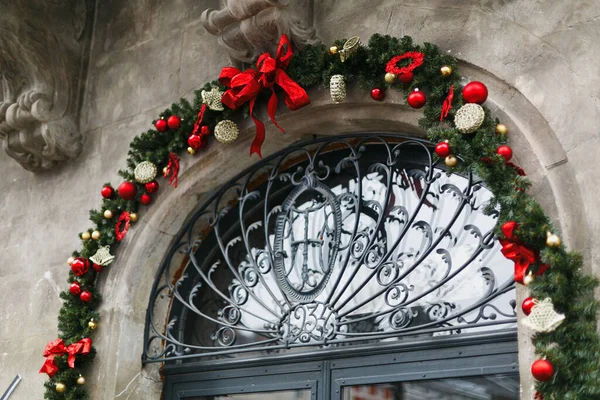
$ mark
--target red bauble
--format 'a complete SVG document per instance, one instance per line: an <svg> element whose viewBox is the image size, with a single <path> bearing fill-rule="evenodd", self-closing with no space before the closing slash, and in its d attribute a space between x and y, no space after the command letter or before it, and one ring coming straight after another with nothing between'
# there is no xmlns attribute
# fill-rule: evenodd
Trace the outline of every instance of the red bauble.
<svg viewBox="0 0 600 400"><path fill-rule="evenodd" d="M155 127L157 131L161 132L165 132L168 128L167 121L163 120L165 119L160 119L155 122Z"/></svg>
<svg viewBox="0 0 600 400"><path fill-rule="evenodd" d="M77 282L75 282L70 285L69 290L72 295L79 295L81 292L81 288L79 283Z"/></svg>
<svg viewBox="0 0 600 400"><path fill-rule="evenodd" d="M125 200L131 200L135 198L136 194L136 186L135 184L131 182L125 181L118 187L118 192L119 196Z"/></svg>
<svg viewBox="0 0 600 400"><path fill-rule="evenodd" d="M95 263L93 263L92 266L93 269L98 273L102 272L103 268L103 266Z"/></svg>
<svg viewBox="0 0 600 400"><path fill-rule="evenodd" d="M426 101L426 97L422 92L418 91L414 91L408 95L407 101L409 105L413 108L417 109L421 108L425 105Z"/></svg>
<svg viewBox="0 0 600 400"><path fill-rule="evenodd" d="M181 123L181 121L179 117L175 115L171 115L168 119L167 121L167 125L169 129L174 130L178 129L180 127Z"/></svg>
<svg viewBox="0 0 600 400"><path fill-rule="evenodd" d="M488 96L488 91L486 86L481 82L477 81L473 81L464 86L462 93L463 99L468 103L474 103L481 104L485 102Z"/></svg>
<svg viewBox="0 0 600 400"><path fill-rule="evenodd" d="M150 194L153 193L157 192L159 188L159 183L156 181L152 181L150 182L145 184L145 188L146 192Z"/></svg>
<svg viewBox="0 0 600 400"><path fill-rule="evenodd" d="M451 153L449 144L446 142L441 142L436 145L435 151L437 155L441 158L444 158L450 155Z"/></svg>
<svg viewBox="0 0 600 400"><path fill-rule="evenodd" d="M497 154L501 155L507 162L512 158L513 154L512 149L508 146L504 145L500 145L497 150Z"/></svg>
<svg viewBox="0 0 600 400"><path fill-rule="evenodd" d="M77 276L81 276L85 274L89 271L90 264L88 260L82 257L78 257L76 258L75 258L71 265L72 272Z"/></svg>
<svg viewBox="0 0 600 400"><path fill-rule="evenodd" d="M188 144L192 149L197 150L201 148L205 148L206 142L203 136L195 134L193 134L188 137Z"/></svg>
<svg viewBox="0 0 600 400"><path fill-rule="evenodd" d="M106 199L111 199L114 195L114 189L110 186L107 185L102 187L101 192L102 197Z"/></svg>
<svg viewBox="0 0 600 400"><path fill-rule="evenodd" d="M90 302L92 299L92 294L88 291L82 291L80 295L80 300L86 303Z"/></svg>
<svg viewBox="0 0 600 400"><path fill-rule="evenodd" d="M534 301L535 300L531 297L529 297L525 299L522 304L522 309L525 315L530 315L532 309L535 304Z"/></svg>
<svg viewBox="0 0 600 400"><path fill-rule="evenodd" d="M408 72L398 75L398 80L403 83L406 84L410 83L413 80L414 76L413 72Z"/></svg>
<svg viewBox="0 0 600 400"><path fill-rule="evenodd" d="M534 378L539 381L544 382L549 380L553 377L554 373L554 367L549 361L541 359L543 360L537 360L532 364L531 371Z"/></svg>
<svg viewBox="0 0 600 400"><path fill-rule="evenodd" d="M203 135L205 136L210 134L211 133L209 127L206 125L205 125L201 127L201 135Z"/></svg>
<svg viewBox="0 0 600 400"><path fill-rule="evenodd" d="M141 195L140 199L140 203L144 205L148 205L151 203L152 199L148 194L145 193Z"/></svg>
<svg viewBox="0 0 600 400"><path fill-rule="evenodd" d="M383 89L379 88L375 88L371 90L371 98L377 101L381 101L384 99L385 95L385 93Z"/></svg>

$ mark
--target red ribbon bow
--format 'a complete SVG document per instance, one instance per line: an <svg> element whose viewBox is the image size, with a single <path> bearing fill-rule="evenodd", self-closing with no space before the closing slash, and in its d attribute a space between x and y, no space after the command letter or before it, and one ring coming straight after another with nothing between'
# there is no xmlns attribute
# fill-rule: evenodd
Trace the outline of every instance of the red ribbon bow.
<svg viewBox="0 0 600 400"><path fill-rule="evenodd" d="M55 356L59 356L64 354L68 354L68 364L70 368L75 368L75 362L77 354L85 355L90 353L92 344L92 340L89 338L85 338L68 346L65 346L64 341L60 338L48 343L44 351L43 355L46 359L39 373L47 373L51 379L59 370L54 361Z"/></svg>
<svg viewBox="0 0 600 400"><path fill-rule="evenodd" d="M530 265L534 263L539 263L539 253L529 249L519 242L514 232L519 226L515 221L510 221L502 225L501 229L506 239L501 239L499 240L502 246L501 253L507 258L515 262L514 278L516 282L523 284L523 280ZM541 264L537 272L537 275L541 275L549 266L545 264Z"/></svg>
<svg viewBox="0 0 600 400"><path fill-rule="evenodd" d="M446 118L448 114L452 107L452 103L454 95L454 85L452 85L449 89L449 91L443 103L442 108L440 115L440 122L442 122L444 118Z"/></svg>
<svg viewBox="0 0 600 400"><path fill-rule="evenodd" d="M250 104L250 115L256 126L256 135L253 141L250 154L256 153L261 157L261 147L265 137L265 128L263 123L252 114L257 97L264 88L270 89L272 93L268 103L267 113L272 122L283 132L285 131L277 124L275 117L278 101L274 88L276 84L283 89L285 102L288 108L293 111L307 105L310 101L305 90L288 76L285 70L288 66L293 54L290 42L286 34L281 36L276 55L274 59L268 52L262 54L257 60L256 69L248 69L243 72L233 67L223 67L219 77L219 82L229 88L222 96L222 103L228 107L235 110L247 102Z"/></svg>

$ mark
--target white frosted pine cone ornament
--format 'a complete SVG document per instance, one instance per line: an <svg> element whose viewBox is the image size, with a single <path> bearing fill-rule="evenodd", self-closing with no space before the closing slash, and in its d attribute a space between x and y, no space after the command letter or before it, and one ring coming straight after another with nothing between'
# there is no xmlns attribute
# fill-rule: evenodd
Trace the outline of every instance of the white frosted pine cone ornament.
<svg viewBox="0 0 600 400"><path fill-rule="evenodd" d="M137 165L134 171L135 180L141 184L145 184L150 182L155 179L157 173L157 169L156 165L151 162L147 161L143 161Z"/></svg>
<svg viewBox="0 0 600 400"><path fill-rule="evenodd" d="M460 132L464 134L468 134L472 133L478 129L482 124L485 117L485 113L483 108L478 104L473 103L469 103L462 106L456 113L454 118L454 122L456 127Z"/></svg>
<svg viewBox="0 0 600 400"><path fill-rule="evenodd" d="M330 93L332 101L337 104L343 102L346 98L347 90L343 75L338 74L331 76L330 81Z"/></svg>
<svg viewBox="0 0 600 400"><path fill-rule="evenodd" d="M214 130L214 135L217 140L222 143L225 144L233 143L238 138L239 134L239 129L236 123L230 120L223 120L218 122Z"/></svg>

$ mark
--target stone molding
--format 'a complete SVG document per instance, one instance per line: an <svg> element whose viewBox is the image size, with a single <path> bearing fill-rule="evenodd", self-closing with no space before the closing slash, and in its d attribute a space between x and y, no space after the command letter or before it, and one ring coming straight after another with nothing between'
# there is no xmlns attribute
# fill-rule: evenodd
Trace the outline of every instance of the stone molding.
<svg viewBox="0 0 600 400"><path fill-rule="evenodd" d="M302 48L307 44L313 45L321 43L319 39L306 11L312 8L305 4L289 7L293 0L226 0L224 7L219 10L208 9L203 12L201 20L204 27L209 33L218 36L218 43L226 49L232 61L238 65L242 63L251 63L261 54L265 52L275 53L281 35L286 34L297 48Z"/></svg>
<svg viewBox="0 0 600 400"><path fill-rule="evenodd" d="M78 128L77 120L82 66L87 48L87 41L83 34L87 24L88 4L85 0L52 1L34 0L17 0L6 5L0 15L0 111L0 137L5 152L29 171L38 171L53 168L59 163L76 157L82 149L82 136Z"/></svg>

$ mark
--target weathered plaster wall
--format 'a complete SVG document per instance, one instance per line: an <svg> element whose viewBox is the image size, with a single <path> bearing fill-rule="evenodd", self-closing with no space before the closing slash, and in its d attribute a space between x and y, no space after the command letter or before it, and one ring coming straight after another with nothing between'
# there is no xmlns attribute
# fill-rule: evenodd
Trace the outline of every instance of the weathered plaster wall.
<svg viewBox="0 0 600 400"><path fill-rule="evenodd" d="M229 59L199 23L201 12L208 7L218 8L218 1L178 0L103 0L98 2L88 77L80 124L85 141L81 157L50 173L32 175L6 156L0 154L0 191L0 358L0 394L17 373L24 378L13 397L17 399L41 399L44 376L38 374L43 346L56 336L56 317L60 304L58 292L66 288L66 258L78 242L77 233L87 227L87 210L99 204L99 189L105 181L119 182L115 171L122 166L130 139L146 128L161 109L216 76ZM466 72L490 82L490 103L510 122L517 157L536 181L534 192L565 230L567 242L585 253L597 272L600 247L590 245L600 240L600 217L595 196L600 181L593 158L600 153L600 78L596 72L600 54L600 0L574 2L442 0L401 1L393 0L324 0L315 2L315 27L326 44L335 38L359 35L365 40L374 32L413 36L417 42L431 41L468 63ZM140 371L141 337L148 291L157 265L187 213L206 191L255 160L234 158L232 154L246 154L251 128L243 141L229 148L213 145L205 157L186 158L180 189L164 189L128 239L118 261L104 276L101 286L106 298L103 308L104 320L95 338L100 351L96 367L87 375L95 399L156 399L160 384L155 370ZM290 128L286 137L268 128L268 154L303 134L329 130L346 131L374 125L387 130L417 121L413 111L387 105L375 105L363 94L354 94L349 105L337 107L327 105L327 92L313 91L314 104L298 113L281 113L282 126Z"/></svg>

